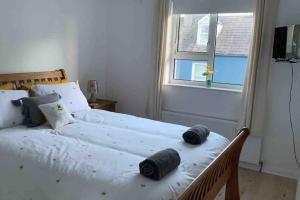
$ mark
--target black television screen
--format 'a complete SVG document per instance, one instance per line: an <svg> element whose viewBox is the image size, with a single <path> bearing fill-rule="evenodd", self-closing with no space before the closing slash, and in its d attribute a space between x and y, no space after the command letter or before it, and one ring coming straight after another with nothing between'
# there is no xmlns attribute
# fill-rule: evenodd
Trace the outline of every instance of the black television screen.
<svg viewBox="0 0 300 200"><path fill-rule="evenodd" d="M273 58L285 60L296 59L300 59L300 25L290 25L292 26L280 27L276 28L275 31L274 43L273 52Z"/></svg>

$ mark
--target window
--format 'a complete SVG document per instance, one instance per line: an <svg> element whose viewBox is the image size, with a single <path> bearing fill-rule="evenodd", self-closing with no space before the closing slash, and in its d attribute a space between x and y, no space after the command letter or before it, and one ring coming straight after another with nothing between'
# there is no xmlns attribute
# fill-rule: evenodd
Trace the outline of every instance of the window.
<svg viewBox="0 0 300 200"><path fill-rule="evenodd" d="M173 34L174 42L172 60L172 69L170 73L170 82L173 83L199 85L204 85L208 77L204 74L207 65L212 67L213 73L211 77L213 86L219 87L240 88L244 83L245 72L247 67L249 49L251 41L253 22L253 13L235 13L233 14L212 14L184 15L174 16L174 29Z"/></svg>
<svg viewBox="0 0 300 200"><path fill-rule="evenodd" d="M210 15L181 15L180 18L178 26L180 27L177 31L179 32L178 43L178 52L207 52L208 48L209 35Z"/></svg>

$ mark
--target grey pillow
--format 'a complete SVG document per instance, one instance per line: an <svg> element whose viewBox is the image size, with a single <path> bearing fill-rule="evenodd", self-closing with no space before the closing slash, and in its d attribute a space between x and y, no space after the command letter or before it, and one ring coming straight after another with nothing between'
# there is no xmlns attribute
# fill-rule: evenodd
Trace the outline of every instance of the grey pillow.
<svg viewBox="0 0 300 200"><path fill-rule="evenodd" d="M35 127L41 125L46 122L46 120L44 116L38 107L39 105L52 103L57 102L60 98L60 97L57 93L53 93L48 95L36 97L32 97L22 98L17 100L13 100L12 103L16 106L20 106L24 107L22 112L25 118L24 119L23 124L29 127Z"/></svg>

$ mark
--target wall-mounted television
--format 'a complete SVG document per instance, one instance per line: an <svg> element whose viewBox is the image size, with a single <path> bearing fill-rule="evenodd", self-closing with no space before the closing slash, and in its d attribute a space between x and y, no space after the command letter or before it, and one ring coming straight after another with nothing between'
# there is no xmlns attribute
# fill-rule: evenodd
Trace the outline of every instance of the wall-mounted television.
<svg viewBox="0 0 300 200"><path fill-rule="evenodd" d="M279 27L275 29L274 45L273 50L273 58L274 58L278 60L283 60L300 59L300 24L298 25L292 25L283 27Z"/></svg>

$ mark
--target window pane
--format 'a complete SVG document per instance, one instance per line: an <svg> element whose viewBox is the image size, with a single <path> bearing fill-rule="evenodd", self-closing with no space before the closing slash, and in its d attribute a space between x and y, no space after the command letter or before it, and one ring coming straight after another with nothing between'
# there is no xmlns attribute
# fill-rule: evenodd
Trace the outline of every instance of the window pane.
<svg viewBox="0 0 300 200"><path fill-rule="evenodd" d="M206 65L207 65L207 61L202 61L184 60L175 60L175 68L174 79L180 80L195 81L206 81L206 77L202 75L205 71Z"/></svg>
<svg viewBox="0 0 300 200"><path fill-rule="evenodd" d="M253 14L245 13L238 14L218 14L218 25L217 30L216 45L214 65L214 71L213 82L243 85L247 64L248 55L251 41L251 36L253 24Z"/></svg>
<svg viewBox="0 0 300 200"><path fill-rule="evenodd" d="M179 36L178 47L178 51L191 52L207 52L207 46L209 35L210 15L208 14L204 14L206 15L181 15L180 18Z"/></svg>
<svg viewBox="0 0 300 200"><path fill-rule="evenodd" d="M243 85L244 83L244 79L247 66L247 57L245 56L239 56L241 57L235 56L221 56L217 55L215 58L214 65L214 69L213 82L230 84Z"/></svg>

